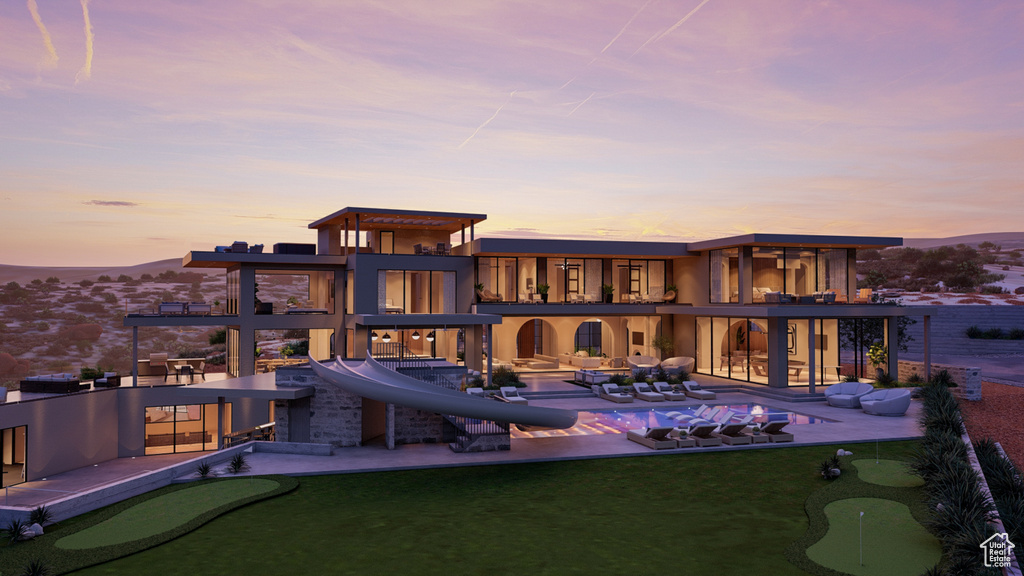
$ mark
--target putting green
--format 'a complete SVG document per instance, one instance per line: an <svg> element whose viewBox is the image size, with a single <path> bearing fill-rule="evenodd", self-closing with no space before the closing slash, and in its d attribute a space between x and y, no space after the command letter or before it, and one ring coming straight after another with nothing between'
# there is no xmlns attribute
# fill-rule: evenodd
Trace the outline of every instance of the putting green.
<svg viewBox="0 0 1024 576"><path fill-rule="evenodd" d="M941 554L941 544L914 519L906 505L890 500L875 498L850 498L829 503L824 509L829 525L828 531L822 539L807 549L807 556L816 563L831 569L858 576L918 575L939 562ZM863 565L861 561L861 534L863 538Z"/></svg>
<svg viewBox="0 0 1024 576"><path fill-rule="evenodd" d="M147 500L91 527L58 540L54 546L65 549L80 550L118 544L138 540L166 532L184 524L204 513L232 502L275 490L281 485L275 480L253 478L205 483Z"/></svg>
<svg viewBox="0 0 1024 576"><path fill-rule="evenodd" d="M878 460L870 459L859 459L852 462L857 470L859 478L866 482L881 485L895 487L916 487L925 484L921 478L912 474L906 462L882 459Z"/></svg>

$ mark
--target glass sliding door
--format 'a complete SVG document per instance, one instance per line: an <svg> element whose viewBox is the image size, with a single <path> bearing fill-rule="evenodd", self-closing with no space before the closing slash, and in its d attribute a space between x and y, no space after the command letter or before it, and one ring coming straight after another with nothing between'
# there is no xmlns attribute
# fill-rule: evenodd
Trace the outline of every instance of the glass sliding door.
<svg viewBox="0 0 1024 576"><path fill-rule="evenodd" d="M27 445L26 441L27 429L26 425L8 428L0 429L0 451L2 451L2 481L0 481L0 487L15 485L26 481L26 453Z"/></svg>
<svg viewBox="0 0 1024 576"><path fill-rule="evenodd" d="M191 405L157 406L147 407L145 417L145 455L217 450L218 404L195 404ZM230 403L225 405L225 420L224 433L230 432Z"/></svg>

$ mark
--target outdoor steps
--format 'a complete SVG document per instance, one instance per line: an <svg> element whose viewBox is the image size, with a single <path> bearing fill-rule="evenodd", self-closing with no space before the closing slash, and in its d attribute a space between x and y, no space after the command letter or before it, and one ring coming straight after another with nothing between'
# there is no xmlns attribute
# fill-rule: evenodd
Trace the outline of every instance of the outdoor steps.
<svg viewBox="0 0 1024 576"><path fill-rule="evenodd" d="M813 393L792 391L785 389L775 389L762 386L745 385L740 383L734 384L704 386L704 388L715 392L740 392L756 396L777 400L797 403L804 402L821 402L825 400L824 391L824 386L817 387L822 391Z"/></svg>
<svg viewBox="0 0 1024 576"><path fill-rule="evenodd" d="M595 398L593 391L580 387L579 390L542 391L520 391L520 396L530 400L553 399Z"/></svg>

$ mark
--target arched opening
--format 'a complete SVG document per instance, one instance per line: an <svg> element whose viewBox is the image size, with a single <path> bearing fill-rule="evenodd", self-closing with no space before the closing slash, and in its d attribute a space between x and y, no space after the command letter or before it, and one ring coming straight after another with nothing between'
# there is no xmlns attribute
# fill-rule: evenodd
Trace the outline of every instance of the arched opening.
<svg viewBox="0 0 1024 576"><path fill-rule="evenodd" d="M534 318L525 321L520 327L517 333L515 357L524 359L534 357L538 354L554 355L557 348L557 334L555 328L547 321L538 318Z"/></svg>

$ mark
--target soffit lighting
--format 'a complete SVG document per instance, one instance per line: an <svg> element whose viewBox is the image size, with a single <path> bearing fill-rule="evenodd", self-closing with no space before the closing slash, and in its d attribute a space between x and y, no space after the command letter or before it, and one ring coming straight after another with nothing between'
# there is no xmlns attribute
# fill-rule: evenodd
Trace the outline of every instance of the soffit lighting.
<svg viewBox="0 0 1024 576"><path fill-rule="evenodd" d="M413 341L414 340L419 340L420 338L420 334L418 331L414 331L412 334Z"/></svg>
<svg viewBox="0 0 1024 576"><path fill-rule="evenodd" d="M435 339L435 333L434 331L430 331L426 336L426 340L429 342L433 342Z"/></svg>
<svg viewBox="0 0 1024 576"><path fill-rule="evenodd" d="M378 334L374 331L372 332L371 333L371 340L373 341L377 341L378 339Z"/></svg>
<svg viewBox="0 0 1024 576"><path fill-rule="evenodd" d="M391 335L387 332L386 331L382 338L382 341L386 343L390 342L392 338L391 339Z"/></svg>

